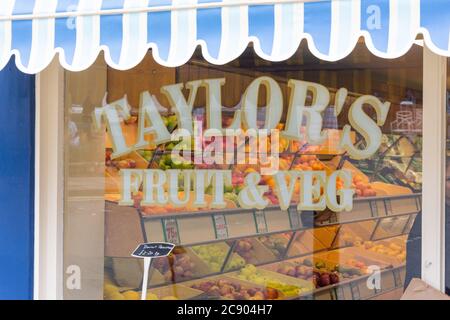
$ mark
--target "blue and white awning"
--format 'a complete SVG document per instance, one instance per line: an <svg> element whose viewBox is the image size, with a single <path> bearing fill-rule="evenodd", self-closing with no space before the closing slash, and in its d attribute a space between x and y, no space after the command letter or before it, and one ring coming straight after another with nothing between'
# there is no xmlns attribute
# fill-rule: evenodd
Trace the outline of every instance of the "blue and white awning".
<svg viewBox="0 0 450 320"><path fill-rule="evenodd" d="M251 42L257 55L267 60L280 61L288 58L294 54L302 40L305 38L312 53L323 60L334 61L341 59L352 51L360 36L364 37L369 50L375 55L386 58L396 58L406 53L412 45L418 33L422 33L426 44L436 53L450 57L450 0L275 0L271 1L263 0L0 0L0 68L4 67L14 54L18 68L27 73L36 73L44 69L58 52L61 64L68 70L79 71L88 68L95 60L102 49L105 53L105 60L112 67L118 69L129 69L139 63L150 48L157 62L163 65L175 67L187 62L199 45L206 60L215 64L224 64L238 57Z"/></svg>

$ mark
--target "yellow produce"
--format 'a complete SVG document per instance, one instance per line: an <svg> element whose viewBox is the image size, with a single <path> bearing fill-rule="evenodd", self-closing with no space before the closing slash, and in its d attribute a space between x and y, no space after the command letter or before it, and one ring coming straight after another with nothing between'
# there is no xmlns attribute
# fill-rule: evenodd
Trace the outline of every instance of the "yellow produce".
<svg viewBox="0 0 450 320"><path fill-rule="evenodd" d="M164 297L160 300L179 300L177 297L173 296L167 296L165 297Z"/></svg>
<svg viewBox="0 0 450 320"><path fill-rule="evenodd" d="M110 300L125 300L125 299L124 295L118 292L113 293L110 297Z"/></svg>
<svg viewBox="0 0 450 320"><path fill-rule="evenodd" d="M249 264L242 268L237 276L239 279L252 282L256 284L270 288L276 289L283 293L285 296L290 297L297 296L302 293L310 290L308 288L304 288L294 285L287 284L275 278L273 278L264 274L253 265Z"/></svg>
<svg viewBox="0 0 450 320"><path fill-rule="evenodd" d="M135 291L127 291L121 294L124 296L125 300L140 300L140 298L141 298L139 293Z"/></svg>
<svg viewBox="0 0 450 320"><path fill-rule="evenodd" d="M393 242L386 244L373 242L371 241L366 241L364 242L359 244L358 246L360 246L367 250L380 254L385 255L396 258L400 260L405 260L406 258L406 246L401 244L397 244Z"/></svg>
<svg viewBox="0 0 450 320"><path fill-rule="evenodd" d="M211 271L216 272L220 271L223 264L224 263L229 249L223 246L215 244L208 245L204 245L192 247L193 251L205 262L209 265ZM235 254L232 258L227 267L227 269L234 269L245 266L245 260L241 257Z"/></svg>
<svg viewBox="0 0 450 320"><path fill-rule="evenodd" d="M112 297L116 294L120 294L118 287L112 284L105 284L104 287L104 295L105 299L112 299Z"/></svg>
<svg viewBox="0 0 450 320"><path fill-rule="evenodd" d="M149 292L147 292L146 300L159 300L158 296L156 294Z"/></svg>

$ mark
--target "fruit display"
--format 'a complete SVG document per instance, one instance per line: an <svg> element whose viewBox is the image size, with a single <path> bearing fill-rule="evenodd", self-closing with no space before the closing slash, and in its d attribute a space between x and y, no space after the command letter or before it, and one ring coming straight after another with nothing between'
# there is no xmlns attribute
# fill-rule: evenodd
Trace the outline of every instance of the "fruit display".
<svg viewBox="0 0 450 320"><path fill-rule="evenodd" d="M389 242L380 242L366 241L358 245L358 246L370 251L373 252L391 257L393 257L402 261L406 261L406 241L400 242L401 241L393 242L395 241Z"/></svg>
<svg viewBox="0 0 450 320"><path fill-rule="evenodd" d="M184 212L187 210L182 208L169 205L164 207L158 206L142 206L141 209L143 216L160 215L161 215L180 212ZM199 209L194 207L192 211L196 211Z"/></svg>
<svg viewBox="0 0 450 320"><path fill-rule="evenodd" d="M383 134L380 147L377 151L371 158L359 161L353 163L363 172L367 175L378 181L393 185L408 187L414 192L420 192L422 184L422 159L420 155L422 148L422 137L418 135L412 136L404 136L389 134Z"/></svg>
<svg viewBox="0 0 450 320"><path fill-rule="evenodd" d="M237 254L244 259L247 264L258 264L265 263L276 260L276 255L272 253L272 251L261 243L258 239L254 238L244 238L236 241L235 247L234 249Z"/></svg>
<svg viewBox="0 0 450 320"><path fill-rule="evenodd" d="M353 259L347 259L345 262L346 265L354 268L360 270L361 273L364 274L368 273L368 268L365 262L355 259L351 258Z"/></svg>
<svg viewBox="0 0 450 320"><path fill-rule="evenodd" d="M407 161L403 158L400 159L396 158L392 158L390 159L384 159L380 168L381 168L376 174L376 178L383 182L390 184L398 185L402 186L409 187L412 191L417 192L421 190L422 181L422 177L421 170L422 163L421 159L417 159L413 158Z"/></svg>
<svg viewBox="0 0 450 320"><path fill-rule="evenodd" d="M351 221L347 212L343 212L345 224L339 224L339 213L332 217L319 221L320 212L311 216L315 227L309 226L304 217L310 212L299 213L300 224L295 231L293 225L287 225L276 216L278 200L275 194L275 181L273 175L262 175L260 185L268 186L269 191L264 194L271 204L264 217L268 231L245 230L244 223L228 218L226 210L239 208L238 194L244 187L245 176L253 172L261 172L260 164L238 164L229 166L183 163L175 163L171 152L177 143L169 142L155 149L138 150L117 159L111 159L112 149L106 149L105 156L106 172L116 179L119 170L136 168L181 169L229 169L232 173L232 180L224 185L224 197L227 204L224 215L230 239L220 238L222 242L203 244L188 240L185 248L177 248L170 256L153 260L147 300L171 300L201 297L211 299L254 300L292 299L308 296L316 289L325 288L314 292L322 292L334 285L343 286L369 274L371 265L380 265L384 271L391 260L404 263L406 256L405 243L400 241L370 241L372 226L362 226L360 221ZM306 145L281 139L279 150L279 170L325 171L328 176L339 165L352 172L351 188L355 190L354 196L358 198L370 198L396 194L398 186L388 183L399 184L389 173L418 169L421 164L412 162L407 169L403 160L385 157L384 162L394 161L389 166L389 172L385 170L387 180L376 176L370 176L370 170L360 170L361 163L348 160L341 162L341 156L326 155L329 149ZM110 300L140 300L141 294L138 284L142 267L137 265L133 284L119 281L131 278L131 272L113 273L115 281L108 279L104 284L104 298ZM156 221L172 214L178 220L179 214L213 210L208 205L204 208L197 208L189 202L181 208L170 204L163 206L140 206L141 191L134 195L135 205L144 221ZM175 129L177 122L175 116L164 116L163 120L170 132ZM301 183L297 182L294 186L292 202L297 202ZM381 201L372 199L360 199L355 206L358 210L370 201ZM212 186L207 186L205 192L206 204L212 199ZM179 198L194 190L183 190L183 183L179 183ZM182 241L186 234L183 229L187 226L181 222L178 226ZM344 187L343 181L338 178L336 184L337 190ZM178 290L170 290L168 284L176 285ZM238 210L232 210L236 217L242 213ZM195 225L199 232L203 232L200 225ZM112 265L112 271L118 268L117 263ZM365 219L370 223L375 224L375 220ZM374 180L389 181L384 184ZM247 144L243 151L250 151ZM399 179L398 173L394 173L395 179ZM211 243L219 238L211 238ZM204 146L210 142L203 141Z"/></svg>
<svg viewBox="0 0 450 320"><path fill-rule="evenodd" d="M142 158L143 157L147 162L150 162L152 159L154 152L155 151L149 150L139 150L138 152Z"/></svg>
<svg viewBox="0 0 450 320"><path fill-rule="evenodd" d="M156 269L163 275L166 282L177 282L192 278L194 275L196 264L193 262L191 257L185 252L179 251L180 252L173 253L166 258L160 258L155 260L153 264Z"/></svg>
<svg viewBox="0 0 450 320"><path fill-rule="evenodd" d="M379 148L377 151L378 154L384 153L387 156L396 156L409 157L413 155L419 148L420 151L422 144L422 139L419 135L413 136L412 135L407 137L396 134L384 134L381 139L381 143Z"/></svg>
<svg viewBox="0 0 450 320"><path fill-rule="evenodd" d="M127 159L117 160L111 160L107 158L106 159L106 163L107 167L111 167L117 169L117 170L124 169L131 169L136 168L136 161L133 159L125 158Z"/></svg>
<svg viewBox="0 0 450 320"><path fill-rule="evenodd" d="M364 197L373 197L377 196L377 192L370 181L369 177L359 170L356 163L346 160L341 163L342 159L341 156L336 156L331 160L327 163L331 168L336 169L340 168L348 170L352 173L352 181L351 188L355 190L354 196L359 198ZM343 182L339 179L337 179L336 187L339 189L343 188Z"/></svg>
<svg viewBox="0 0 450 320"><path fill-rule="evenodd" d="M236 278L246 281L252 282L260 286L264 286L266 288L272 288L277 290L281 292L284 296L289 297L294 297L307 292L311 291L312 285L309 285L308 282L297 282L293 285L294 281L289 281L289 279L283 279L268 271L256 268L254 265L249 264L240 270L236 276Z"/></svg>
<svg viewBox="0 0 450 320"><path fill-rule="evenodd" d="M300 155L295 162L294 160L294 156L288 154L286 155L280 155L279 162L279 170L287 171L288 170L313 171L317 171L328 170L324 163L319 160L316 155ZM272 205L278 205L278 199L275 194L275 180L273 175L262 175L261 180L262 178L261 184L269 186L269 191L263 195L269 200ZM293 204L298 201L298 197L300 190L300 181L297 181L294 186L294 190L292 200ZM243 176L241 177L242 181L246 173L256 170L250 167L245 170Z"/></svg>
<svg viewBox="0 0 450 320"><path fill-rule="evenodd" d="M278 235L264 236L258 237L258 240L267 248L277 257L282 257L285 253L288 244L289 238L287 235L281 234L280 235L276 234Z"/></svg>
<svg viewBox="0 0 450 320"><path fill-rule="evenodd" d="M126 300L125 296L121 293L119 288L113 284L107 283L105 283L103 289L104 299L107 300ZM140 299L139 298L139 294L135 295L136 300Z"/></svg>
<svg viewBox="0 0 450 320"><path fill-rule="evenodd" d="M171 286L157 288L153 289L148 289L146 295L146 300L174 300L187 299L195 297L201 294L201 291L190 288L183 286L175 285ZM106 281L103 288L104 298L106 300L141 300L141 291L135 290L125 289L118 287L112 283Z"/></svg>
<svg viewBox="0 0 450 320"><path fill-rule="evenodd" d="M169 132L171 132L174 130L177 125L178 121L176 115L168 115L166 116L162 116L162 119Z"/></svg>
<svg viewBox="0 0 450 320"><path fill-rule="evenodd" d="M242 240L238 240L235 248L235 252L237 253L247 261L251 260L254 255L253 248L253 244L251 240L252 239L240 239Z"/></svg>
<svg viewBox="0 0 450 320"><path fill-rule="evenodd" d="M290 151L295 153L300 151L302 154L321 155L332 155L341 154L345 152L345 151L341 146L339 142L342 138L342 131L338 129L324 128L323 131L326 135L326 139L322 143L313 145L308 143L309 142L305 139L291 141L289 148ZM306 127L300 127L301 136L306 137L307 131ZM352 132L350 136L352 141L355 142L355 134Z"/></svg>
<svg viewBox="0 0 450 320"><path fill-rule="evenodd" d="M351 232L346 230L340 232L338 238L338 245L343 247L346 246L350 246L354 245L357 246L362 244L363 243L363 239L359 236L358 236Z"/></svg>
<svg viewBox="0 0 450 320"><path fill-rule="evenodd" d="M192 249L204 262L208 265L212 272L219 272L225 262L228 252L231 249L225 244L209 244L207 245L193 246ZM243 267L246 263L244 259L237 254L234 254L228 263L224 270L232 270L237 269Z"/></svg>
<svg viewBox="0 0 450 320"><path fill-rule="evenodd" d="M369 183L365 182L361 174L357 174L352 177L352 187L355 191L355 196L358 197L375 197L377 194L375 190L373 190L373 189Z"/></svg>
<svg viewBox="0 0 450 320"><path fill-rule="evenodd" d="M272 267L273 270L287 276L299 278L313 283L315 288L319 288L338 283L343 280L350 279L359 276L363 274L363 270L355 266L346 266L330 262L326 262L323 260L315 258L315 262L311 259L307 258L305 259L295 260L278 264Z"/></svg>
<svg viewBox="0 0 450 320"><path fill-rule="evenodd" d="M190 169L194 168L194 165L183 160L185 159L179 159L179 161L174 162L173 159L174 155L170 154L162 154L158 161L158 168L163 170L176 169Z"/></svg>
<svg viewBox="0 0 450 320"><path fill-rule="evenodd" d="M151 292L147 292L146 299L147 300L179 300L179 298L175 296L167 296L159 297L154 293Z"/></svg>
<svg viewBox="0 0 450 320"><path fill-rule="evenodd" d="M231 279L214 279L200 282L192 285L191 288L205 292L208 296L234 300L269 300L278 299L281 295L276 289L255 287L250 286Z"/></svg>
<svg viewBox="0 0 450 320"><path fill-rule="evenodd" d="M297 170L310 171L321 171L326 169L325 165L318 159L316 155L310 155L302 154L298 159L295 164L294 163L293 169Z"/></svg>
<svg viewBox="0 0 450 320"><path fill-rule="evenodd" d="M237 208L239 205L238 197L237 193L231 192L225 192L224 195L224 199L231 201L234 203ZM224 187L227 188L227 186Z"/></svg>

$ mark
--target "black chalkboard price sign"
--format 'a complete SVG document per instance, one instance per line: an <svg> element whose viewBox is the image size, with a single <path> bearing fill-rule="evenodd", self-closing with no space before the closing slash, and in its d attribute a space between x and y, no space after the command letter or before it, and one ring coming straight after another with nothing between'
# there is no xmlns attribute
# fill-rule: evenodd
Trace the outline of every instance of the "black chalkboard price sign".
<svg viewBox="0 0 450 320"><path fill-rule="evenodd" d="M175 245L171 243L161 242L154 242L150 243L145 243L141 244L133 251L132 255L133 257L142 258L152 258L165 257L169 255L175 246Z"/></svg>
<svg viewBox="0 0 450 320"><path fill-rule="evenodd" d="M147 288L148 282L148 278L151 261L152 259L157 258L166 257L171 253L175 246L175 244L164 242L154 242L150 243L143 243L138 246L133 252L131 256L136 258L140 258L144 260L144 270L142 284L142 288ZM147 290L141 290L141 300L146 300Z"/></svg>

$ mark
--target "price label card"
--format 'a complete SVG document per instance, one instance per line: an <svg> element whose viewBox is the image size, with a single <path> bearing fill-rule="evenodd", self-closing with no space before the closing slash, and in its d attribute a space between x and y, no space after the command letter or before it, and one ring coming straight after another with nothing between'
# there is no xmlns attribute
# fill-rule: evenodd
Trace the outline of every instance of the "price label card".
<svg viewBox="0 0 450 320"><path fill-rule="evenodd" d="M163 219L164 233L166 241L170 243L179 244L180 242L178 226L176 219Z"/></svg>
<svg viewBox="0 0 450 320"><path fill-rule="evenodd" d="M268 231L266 219L264 211L260 210L259 211L255 211L254 214L255 221L257 233L267 233Z"/></svg>
<svg viewBox="0 0 450 320"><path fill-rule="evenodd" d="M169 255L175 246L173 243L159 242L154 242L152 243L143 243L141 244L133 251L132 255L133 257L144 258L149 258L164 257Z"/></svg>
<svg viewBox="0 0 450 320"><path fill-rule="evenodd" d="M227 239L228 237L228 230L226 220L224 215L222 214L217 214L219 215L214 215L213 218L216 236L216 239Z"/></svg>

